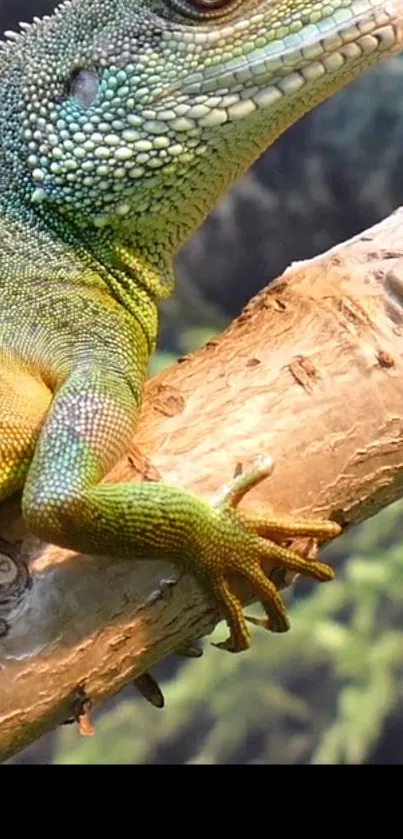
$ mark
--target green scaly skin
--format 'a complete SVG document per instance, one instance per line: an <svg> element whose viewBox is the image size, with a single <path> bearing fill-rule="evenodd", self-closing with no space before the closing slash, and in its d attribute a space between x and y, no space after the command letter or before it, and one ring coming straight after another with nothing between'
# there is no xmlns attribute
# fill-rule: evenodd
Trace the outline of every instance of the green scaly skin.
<svg viewBox="0 0 403 839"><path fill-rule="evenodd" d="M241 606L228 584L233 572L247 579L267 611L267 627L283 632L288 626L282 600L260 567L263 558L318 579L329 580L333 573L326 565L305 560L270 541L270 534L299 532L326 538L339 531L332 523L295 523L246 517L236 510L241 496L271 470L264 463L235 481L214 505L178 488L159 484L108 485L99 482L125 450L135 429L149 357L157 340L157 305L173 288L172 257L226 189L281 132L315 104L401 46L401 7L397 0L387 3L363 0L89 0L75 0L62 4L53 16L24 27L18 36L8 35L0 49L0 418L0 499L23 487L23 513L29 528L46 540L81 551L131 557L168 557L188 565L216 597L230 627L229 650L247 648L249 637Z"/></svg>

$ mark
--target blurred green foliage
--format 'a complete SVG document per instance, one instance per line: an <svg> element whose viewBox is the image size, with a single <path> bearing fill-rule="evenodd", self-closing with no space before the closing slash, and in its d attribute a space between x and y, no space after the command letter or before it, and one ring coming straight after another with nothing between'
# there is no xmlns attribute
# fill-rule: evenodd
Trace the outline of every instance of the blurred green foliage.
<svg viewBox="0 0 403 839"><path fill-rule="evenodd" d="M173 676L162 683L168 706L159 712L135 696L113 703L95 717L96 737L82 739L75 728L64 728L59 732L53 763L197 763L222 764L245 763L372 763L391 716L398 714L403 692L403 550L399 545L403 503L399 502L340 538L326 550L327 558L338 570L336 581L326 585L297 584L288 596L293 627L285 636L272 636L255 628L252 647L248 652L234 657L207 644L202 660L186 660ZM403 745L397 747L395 762L403 762Z"/></svg>

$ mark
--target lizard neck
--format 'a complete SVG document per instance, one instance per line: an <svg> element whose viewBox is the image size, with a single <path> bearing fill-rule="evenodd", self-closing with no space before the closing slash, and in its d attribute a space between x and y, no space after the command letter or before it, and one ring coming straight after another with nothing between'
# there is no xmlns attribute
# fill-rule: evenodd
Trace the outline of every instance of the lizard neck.
<svg viewBox="0 0 403 839"><path fill-rule="evenodd" d="M33 278L50 283L56 281L88 290L100 291L113 297L139 323L145 336L150 353L154 350L157 336L158 322L157 306L160 300L168 296L173 287L173 273L167 264L153 262L136 249L135 245L116 234L113 230L79 226L73 221L45 208L34 208L15 198L8 200L3 195L0 201L0 273L2 286L7 285L7 277L12 282L20 263L31 272ZM7 247L8 237L12 243L12 253Z"/></svg>
<svg viewBox="0 0 403 839"><path fill-rule="evenodd" d="M150 354L155 349L158 325L158 304L172 293L174 286L174 275L171 261L157 247L152 255L121 231L117 231L109 227L98 229L94 227L77 227L77 237L81 240L90 259L94 261L111 294L140 324L146 337Z"/></svg>

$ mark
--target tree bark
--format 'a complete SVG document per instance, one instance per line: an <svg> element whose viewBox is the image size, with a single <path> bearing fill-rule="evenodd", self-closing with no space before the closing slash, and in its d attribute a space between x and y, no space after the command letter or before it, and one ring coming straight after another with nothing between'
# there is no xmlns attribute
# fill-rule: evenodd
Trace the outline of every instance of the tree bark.
<svg viewBox="0 0 403 839"><path fill-rule="evenodd" d="M261 292L221 336L147 383L141 420L131 450L107 478L114 481L163 479L208 497L233 476L235 465L249 466L259 454L269 454L275 459L274 475L252 491L245 502L249 508L269 504L278 512L309 518L335 518L346 527L365 519L403 495L403 212L402 208L379 225L312 260L291 266L271 287ZM85 720L86 702L97 705L191 639L210 633L219 618L213 604L188 572L163 561L132 562L80 555L43 544L24 531L17 497L0 508L0 758L4 760L71 716ZM241 586L241 594L246 600L249 592Z"/></svg>

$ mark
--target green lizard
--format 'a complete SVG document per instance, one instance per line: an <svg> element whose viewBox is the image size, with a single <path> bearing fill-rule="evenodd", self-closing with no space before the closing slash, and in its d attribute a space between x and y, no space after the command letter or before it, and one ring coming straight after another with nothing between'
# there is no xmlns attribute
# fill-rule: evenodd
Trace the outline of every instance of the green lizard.
<svg viewBox="0 0 403 839"><path fill-rule="evenodd" d="M231 632L225 646L233 652L248 647L249 635L240 603L229 585L232 573L246 578L267 612L266 626L280 632L289 626L281 597L262 569L263 560L325 581L334 574L327 565L303 558L267 539L273 531L330 537L340 530L331 522L286 523L282 520L247 517L238 510L238 501L250 487L269 473L264 463L237 479L214 505L182 489L162 483L112 485L101 480L127 447L136 425L149 358L156 344L157 304L173 291L172 257L226 189L289 124L361 72L401 47L401 18L398 0L135 0L68 0L50 17L21 25L21 33L7 33L0 49L0 267L1 289L0 334L0 500L23 487L22 508L27 525L44 540L81 551L131 557L167 557L186 564L215 596Z"/></svg>

